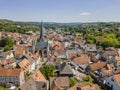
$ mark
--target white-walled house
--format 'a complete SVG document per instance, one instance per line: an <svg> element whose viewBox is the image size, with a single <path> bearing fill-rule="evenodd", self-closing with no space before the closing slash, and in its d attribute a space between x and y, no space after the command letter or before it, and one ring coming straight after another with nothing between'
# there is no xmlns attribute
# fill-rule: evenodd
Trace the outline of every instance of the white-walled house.
<svg viewBox="0 0 120 90"><path fill-rule="evenodd" d="M78 57L74 58L71 62L74 66L78 66L76 67L77 69L80 65L80 67L84 67L88 66L88 65L90 62L90 58L87 56L81 56L83 57Z"/></svg>
<svg viewBox="0 0 120 90"><path fill-rule="evenodd" d="M33 58L35 62L35 66L39 65L40 63L40 57L39 53L35 53L33 57Z"/></svg>
<svg viewBox="0 0 120 90"><path fill-rule="evenodd" d="M6 60L14 57L14 55L12 51L7 51L9 52L3 52L0 56L0 60Z"/></svg>
<svg viewBox="0 0 120 90"><path fill-rule="evenodd" d="M25 72L29 71L30 73L31 69L31 65L29 61L25 58L18 64L21 69Z"/></svg>
<svg viewBox="0 0 120 90"><path fill-rule="evenodd" d="M107 78L105 84L110 87L110 90L120 90L120 74L115 74L117 75L114 75L110 77Z"/></svg>
<svg viewBox="0 0 120 90"><path fill-rule="evenodd" d="M114 64L116 68L120 69L120 56L115 56L114 59Z"/></svg>

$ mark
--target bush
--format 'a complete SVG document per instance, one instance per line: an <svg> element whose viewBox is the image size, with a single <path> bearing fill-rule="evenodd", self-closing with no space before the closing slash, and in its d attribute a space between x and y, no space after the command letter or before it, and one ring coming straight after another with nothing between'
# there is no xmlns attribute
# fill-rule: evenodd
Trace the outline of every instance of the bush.
<svg viewBox="0 0 120 90"><path fill-rule="evenodd" d="M4 51L6 51L10 50L10 48L7 44L4 48Z"/></svg>
<svg viewBox="0 0 120 90"><path fill-rule="evenodd" d="M73 77L71 78L70 78L69 82L70 80L70 85L71 87L75 85L77 82Z"/></svg>

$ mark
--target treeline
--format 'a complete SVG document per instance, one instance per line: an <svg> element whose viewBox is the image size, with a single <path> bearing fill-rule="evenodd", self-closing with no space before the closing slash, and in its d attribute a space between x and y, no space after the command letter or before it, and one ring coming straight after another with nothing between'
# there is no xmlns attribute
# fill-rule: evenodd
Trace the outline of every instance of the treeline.
<svg viewBox="0 0 120 90"><path fill-rule="evenodd" d="M91 23L89 24L83 24L71 26L65 26L64 29L65 31L71 33L71 34L75 33L74 34L78 33L84 37L84 38L88 43L100 45L104 48L107 47L120 47L120 23Z"/></svg>
<svg viewBox="0 0 120 90"><path fill-rule="evenodd" d="M0 31L7 32L12 32L25 33L29 31L31 31L35 32L35 31L40 29L38 28L40 28L38 24L35 24L27 22L16 22L8 20L1 20L0 18Z"/></svg>

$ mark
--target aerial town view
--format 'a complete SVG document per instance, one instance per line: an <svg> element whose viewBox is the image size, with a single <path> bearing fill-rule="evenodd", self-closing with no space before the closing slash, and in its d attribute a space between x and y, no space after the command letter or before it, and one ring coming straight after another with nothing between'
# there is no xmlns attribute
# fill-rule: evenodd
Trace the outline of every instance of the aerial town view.
<svg viewBox="0 0 120 90"><path fill-rule="evenodd" d="M120 0L0 0L0 90L120 90L120 9Z"/></svg>

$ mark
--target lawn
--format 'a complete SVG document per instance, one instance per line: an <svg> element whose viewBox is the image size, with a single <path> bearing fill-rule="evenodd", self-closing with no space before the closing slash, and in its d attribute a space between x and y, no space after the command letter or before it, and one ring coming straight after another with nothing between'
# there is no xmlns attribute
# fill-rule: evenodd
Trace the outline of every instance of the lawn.
<svg viewBox="0 0 120 90"><path fill-rule="evenodd" d="M94 79L92 78L88 75L88 76L83 79L84 81L79 83L80 86L85 86L86 85L93 84L94 83Z"/></svg>
<svg viewBox="0 0 120 90"><path fill-rule="evenodd" d="M0 86L0 90L9 90L9 89L2 86Z"/></svg>

